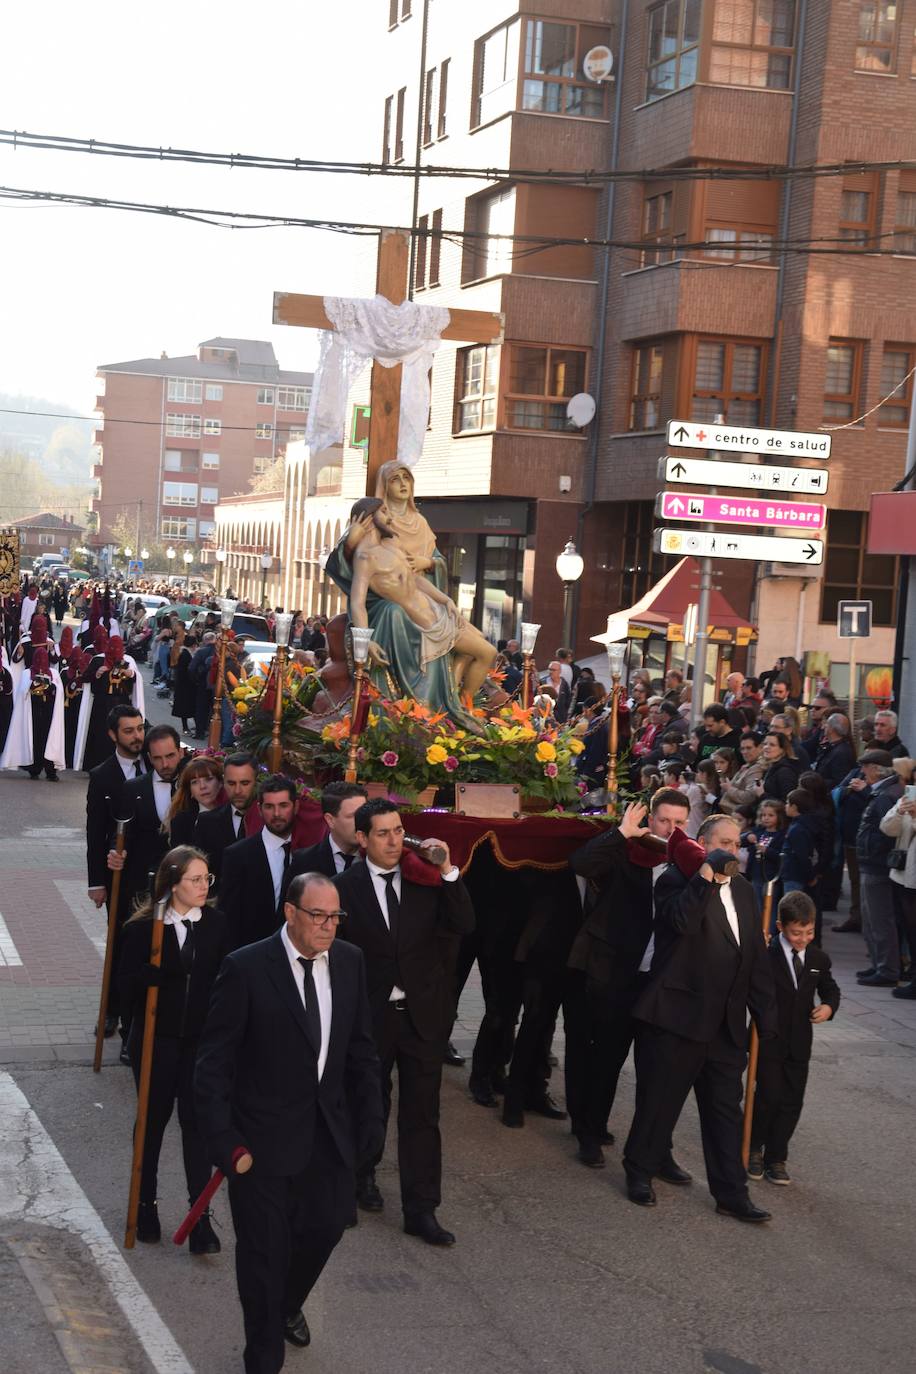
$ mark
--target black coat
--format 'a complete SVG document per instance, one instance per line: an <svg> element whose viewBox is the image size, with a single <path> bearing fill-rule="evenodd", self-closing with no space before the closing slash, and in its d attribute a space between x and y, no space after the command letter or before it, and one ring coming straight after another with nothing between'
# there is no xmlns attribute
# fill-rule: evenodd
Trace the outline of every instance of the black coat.
<svg viewBox="0 0 916 1374"><path fill-rule="evenodd" d="M225 959L213 990L208 1017L199 1044L195 1073L195 1100L198 1122L214 1161L226 1172L236 1146L250 1149L257 1169L269 1175L290 1177L302 1171L310 1160L319 1110L344 1162L351 1167L373 1157L382 1146L384 1132L379 1065L372 1035L362 955L351 946L335 941L329 952L332 999L332 1018L327 1060L321 1081L317 1077L317 1056L309 1038L305 1013L279 931L269 939L233 952Z"/></svg>
<svg viewBox="0 0 916 1374"><path fill-rule="evenodd" d="M245 838L243 821L240 836L236 836L232 815L232 806L227 803L209 812L198 816L194 830L194 843L207 854L211 871L216 877L215 892L218 886L221 875L223 856L228 847L236 843L238 838Z"/></svg>
<svg viewBox="0 0 916 1374"><path fill-rule="evenodd" d="M377 899L368 864L360 862L335 879L345 916L339 930L340 937L360 948L365 956L369 1002L377 1029L394 985L404 989L412 1023L420 1039L428 1041L446 1037L454 1015L454 996L446 945L442 937L450 932L464 936L472 932L476 923L472 904L462 879L433 886L419 885L402 877L398 936L395 944Z"/></svg>
<svg viewBox="0 0 916 1374"><path fill-rule="evenodd" d="M833 743L825 743L819 747L812 769L823 777L831 790L841 784L851 769L855 768L855 752L849 740L843 739Z"/></svg>
<svg viewBox="0 0 916 1374"><path fill-rule="evenodd" d="M771 942L768 952L772 967L777 1009L778 1032L776 1038L761 1043L761 1057L807 1062L811 1054L813 1031L810 1015L815 1005L815 993L820 1002L830 1005L835 1015L840 1001L840 989L832 975L830 957L815 944L810 944L804 953L805 972L796 990L778 935Z"/></svg>
<svg viewBox="0 0 916 1374"><path fill-rule="evenodd" d="M569 960L570 967L584 971L589 985L606 990L611 995L628 987L638 969L652 934L653 922L653 892L652 869L635 865L629 861L627 841L616 826L590 840L570 857L570 865L576 874L589 880L584 919L580 930L574 941Z"/></svg>
<svg viewBox="0 0 916 1374"><path fill-rule="evenodd" d="M856 764L842 781L839 788L838 806L842 843L847 846L855 846L859 824L871 795L869 787L859 790L851 789L849 785L853 780L862 779L864 775Z"/></svg>
<svg viewBox="0 0 916 1374"><path fill-rule="evenodd" d="M782 861L780 875L783 883L798 882L805 888L812 884L819 869L819 839L823 844L824 827L819 818L811 814L802 814L790 821L785 834L782 850Z"/></svg>
<svg viewBox="0 0 916 1374"><path fill-rule="evenodd" d="M107 866L107 855L115 841L115 818L125 818L129 813L122 808L122 796L125 785L125 776L116 758L113 754L90 771L86 799L86 826L88 887L99 888L110 884L111 872Z"/></svg>
<svg viewBox="0 0 916 1374"><path fill-rule="evenodd" d="M708 882L698 874L688 881L672 864L655 885L655 948L649 985L635 1006L636 1018L693 1041L709 1044L723 1027L736 1047L743 1048L747 1041L747 1010L751 1011L762 1039L776 1034L776 1011L773 979L753 890L741 876L731 879L731 889L739 921L740 947L734 939L715 883Z"/></svg>
<svg viewBox="0 0 916 1374"><path fill-rule="evenodd" d="M123 872L122 883L125 889L121 901L122 910L128 915L132 912L135 898L149 889L149 874L156 872L169 847L168 835L164 832L156 808L153 787L153 773L149 772L142 777L125 783L121 798L126 814L131 816L126 835L126 860Z"/></svg>
<svg viewBox="0 0 916 1374"><path fill-rule="evenodd" d="M233 948L255 943L273 934L283 922L283 904L290 871L282 882L279 901L275 903L273 879L261 833L229 845L224 852L220 877L220 903L228 918Z"/></svg>
<svg viewBox="0 0 916 1374"><path fill-rule="evenodd" d="M289 876L290 880L299 873L317 872L331 878L338 876L329 836L325 836L321 841L305 849L293 850Z"/></svg>
<svg viewBox="0 0 916 1374"><path fill-rule="evenodd" d="M895 845L895 840L881 831L880 822L884 815L894 807L903 794L903 784L894 777L880 784L877 790L873 787L869 789L869 798L861 818L856 836L856 855L860 873L883 876L889 880L887 857Z"/></svg>
<svg viewBox="0 0 916 1374"><path fill-rule="evenodd" d="M197 1038L206 1020L211 990L224 957L229 951L227 922L223 912L211 907L203 907L201 919L193 926L193 967L190 976L185 973L175 928L171 924L164 926L155 1036ZM131 1048L139 1051L143 1035L152 931L151 919L127 921L122 931L118 968L118 982L120 1005L125 1016L131 1015Z"/></svg>
<svg viewBox="0 0 916 1374"><path fill-rule="evenodd" d="M763 789L761 797L785 802L788 793L798 787L798 780L807 762L783 756L768 767L763 778Z"/></svg>

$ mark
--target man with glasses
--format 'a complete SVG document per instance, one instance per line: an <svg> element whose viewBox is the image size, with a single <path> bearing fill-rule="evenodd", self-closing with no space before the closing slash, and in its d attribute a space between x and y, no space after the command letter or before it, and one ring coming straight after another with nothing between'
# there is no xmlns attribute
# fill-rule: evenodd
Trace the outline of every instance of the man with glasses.
<svg viewBox="0 0 916 1374"><path fill-rule="evenodd" d="M236 1273L245 1326L244 1367L248 1374L275 1374L284 1364L284 1339L298 1348L311 1343L303 1306L352 1215L355 1169L381 1149L384 1131L378 1060L373 1040L363 957L352 945L334 942L341 913L337 890L326 876L308 872L291 879L283 907L284 923L276 934L227 956L214 987L195 1072L196 1105L201 1128L215 1163L227 1174L236 1241ZM235 1175L232 1155L241 1146L251 1154L254 1166L245 1174Z"/></svg>

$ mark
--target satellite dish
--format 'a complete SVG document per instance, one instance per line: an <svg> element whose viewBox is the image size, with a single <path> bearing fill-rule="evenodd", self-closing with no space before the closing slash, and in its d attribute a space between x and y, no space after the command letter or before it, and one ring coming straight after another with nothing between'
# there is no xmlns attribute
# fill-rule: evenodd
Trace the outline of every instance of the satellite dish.
<svg viewBox="0 0 916 1374"><path fill-rule="evenodd" d="M598 83L611 79L614 62L613 55L608 45L597 45L588 51L583 60L583 72L587 78Z"/></svg>
<svg viewBox="0 0 916 1374"><path fill-rule="evenodd" d="M577 428L583 428L591 422L596 412L596 403L593 397L587 393L578 393L569 399L566 412L568 420Z"/></svg>

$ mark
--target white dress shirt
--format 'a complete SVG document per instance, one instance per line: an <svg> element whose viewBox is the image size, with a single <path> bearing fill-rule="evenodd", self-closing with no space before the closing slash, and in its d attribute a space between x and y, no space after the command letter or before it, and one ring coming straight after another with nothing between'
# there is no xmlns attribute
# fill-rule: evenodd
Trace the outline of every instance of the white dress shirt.
<svg viewBox="0 0 916 1374"><path fill-rule="evenodd" d="M332 1017L332 996L328 954L326 950L311 960L314 986L317 999L321 1031L321 1045L318 1057L317 1076L321 1080L327 1059ZM302 957L289 938L288 924L281 926L281 938L303 1006L306 1006L305 987L305 972L298 960Z"/></svg>
<svg viewBox="0 0 916 1374"><path fill-rule="evenodd" d="M182 948L187 937L187 931L184 922L188 921L195 923L201 919L202 913L200 908L191 908L183 915L178 914L170 905L166 911L163 919L164 925L173 925L180 950Z"/></svg>
<svg viewBox="0 0 916 1374"><path fill-rule="evenodd" d="M401 899L401 872L399 866L392 870L385 870L367 860L366 864L372 880L376 897L386 925L390 929L387 901L388 888L383 875L393 871L395 875L392 886L399 903ZM406 995L403 989L393 985L389 1001L400 1001L405 999ZM454 882L460 875L457 867L453 866L449 873L443 875L443 881Z"/></svg>
<svg viewBox="0 0 916 1374"><path fill-rule="evenodd" d="M784 933L780 932L779 939L782 950L787 962L791 978L796 988L798 987L798 982L793 962L793 956L797 953L804 967L805 964L805 951L795 951L785 936Z"/></svg>
<svg viewBox="0 0 916 1374"><path fill-rule="evenodd" d="M336 872L339 874L345 872L347 868L344 852L339 848L333 838L329 836L329 843ZM358 849L352 856L354 860L358 857Z"/></svg>
<svg viewBox="0 0 916 1374"><path fill-rule="evenodd" d="M261 837L265 850L273 881L275 905L279 903L285 859L283 845L291 842L291 836L283 837L276 836L265 827L261 832Z"/></svg>
<svg viewBox="0 0 916 1374"><path fill-rule="evenodd" d="M159 775L153 771L153 796L159 820L163 823L170 807L172 799L172 786L171 781L161 779Z"/></svg>
<svg viewBox="0 0 916 1374"><path fill-rule="evenodd" d="M123 756L116 750L115 756L127 782L138 776L142 776L147 771L143 761L139 755L135 758L127 758ZM140 772L136 773L136 765L138 762L140 766Z"/></svg>
<svg viewBox="0 0 916 1374"><path fill-rule="evenodd" d="M731 891L730 879L717 885L719 894L725 914L735 940L740 948L741 941L738 916Z"/></svg>
<svg viewBox="0 0 916 1374"><path fill-rule="evenodd" d="M660 876L667 869L668 863L656 865L652 869L652 898L653 930L648 942L637 972L644 973L650 972L655 946L654 923L654 887Z"/></svg>

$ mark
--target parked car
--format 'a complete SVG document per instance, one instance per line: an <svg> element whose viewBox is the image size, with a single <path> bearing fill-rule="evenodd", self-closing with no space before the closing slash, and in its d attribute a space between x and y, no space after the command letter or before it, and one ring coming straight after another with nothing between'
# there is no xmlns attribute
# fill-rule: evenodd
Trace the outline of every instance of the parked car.
<svg viewBox="0 0 916 1374"><path fill-rule="evenodd" d="M272 644L274 643L268 623L265 618L254 614L236 613L233 618L232 629L236 635L243 635L248 639ZM197 633L202 630L210 611L203 609L197 615L193 623Z"/></svg>

